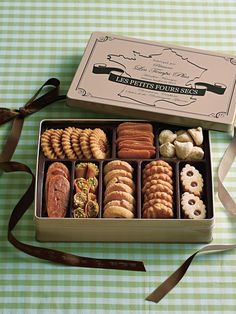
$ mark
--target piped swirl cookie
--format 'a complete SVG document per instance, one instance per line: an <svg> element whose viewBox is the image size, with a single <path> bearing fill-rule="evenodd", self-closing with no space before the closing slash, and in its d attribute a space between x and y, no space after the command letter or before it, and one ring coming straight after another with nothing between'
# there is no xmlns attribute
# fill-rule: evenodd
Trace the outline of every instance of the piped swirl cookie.
<svg viewBox="0 0 236 314"><path fill-rule="evenodd" d="M102 129L98 128L92 129L88 128L82 129L74 127L68 127L64 129L48 129L44 131L41 135L41 148L43 153L47 158L52 159L69 159L73 160L78 159L104 159L109 158L110 154L109 142L106 133Z"/></svg>
<svg viewBox="0 0 236 314"><path fill-rule="evenodd" d="M174 216L173 209L173 182L172 177L173 173L172 168L168 163L162 160L154 160L146 165L143 170L143 182L142 189L143 195L142 218L171 218Z"/></svg>

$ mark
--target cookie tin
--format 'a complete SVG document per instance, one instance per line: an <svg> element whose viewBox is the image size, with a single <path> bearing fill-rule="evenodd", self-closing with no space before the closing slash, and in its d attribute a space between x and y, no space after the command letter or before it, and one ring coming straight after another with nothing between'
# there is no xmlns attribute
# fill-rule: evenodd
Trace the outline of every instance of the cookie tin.
<svg viewBox="0 0 236 314"><path fill-rule="evenodd" d="M117 242L211 242L214 223L214 205L211 158L209 131L205 130L203 132L204 140L201 146L204 152L204 158L201 160L180 160L177 158L164 158L160 153L160 149L159 136L162 130L166 129L176 132L179 128L175 126L147 121L135 121L151 123L153 128L155 152L150 158L131 158L123 159L118 156L117 138L118 134L117 129L120 124L130 120L96 119L73 119L63 120L44 120L40 123L38 146L36 178L35 201L35 213L36 235L37 240L42 241ZM41 148L41 137L45 130L52 129L56 130L60 129L64 130L69 127L79 128L83 130L90 128L99 128L104 131L107 136L110 148L110 155L103 159L72 159L68 158L56 159L51 159L45 156ZM134 218L130 219L118 218L104 218L104 193L105 189L104 178L104 169L107 163L113 160L122 160L127 162L133 167L134 171L133 179L136 187L134 197L136 201ZM166 162L173 168L173 218L168 219L144 218L143 213L144 196L142 192L144 167L149 163L157 160L161 160ZM74 218L73 213L73 205L75 170L76 165L82 162L90 162L95 164L99 170L98 180L97 199L99 206L98 216L95 218ZM45 191L47 171L50 165L55 162L61 162L66 166L70 174L69 182L70 186L69 202L66 214L64 218L49 218L44 210L45 202ZM200 171L204 181L203 191L201 197L206 207L206 218L197 220L185 218L181 206L181 196L183 193L181 182L180 174L182 170L188 163Z"/></svg>
<svg viewBox="0 0 236 314"><path fill-rule="evenodd" d="M127 117L138 118L159 121L165 121L170 124L193 126L199 125L206 129L211 129L223 131L231 131L234 124L236 103L236 57L207 51L149 41L103 33L93 33L85 50L84 54L67 94L68 104L95 111L117 114Z"/></svg>

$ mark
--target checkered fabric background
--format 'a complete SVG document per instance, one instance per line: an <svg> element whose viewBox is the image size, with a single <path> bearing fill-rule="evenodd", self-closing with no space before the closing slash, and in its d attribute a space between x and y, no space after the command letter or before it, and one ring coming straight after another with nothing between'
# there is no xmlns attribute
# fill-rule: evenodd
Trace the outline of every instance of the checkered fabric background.
<svg viewBox="0 0 236 314"><path fill-rule="evenodd" d="M18 251L8 243L6 237L8 220L12 209L31 181L28 175L17 173L0 176L0 313L166 313L236 313L236 251L198 256L193 262L187 274L175 289L158 304L145 301L145 297L164 280L190 255L204 245L201 244L159 244L67 243L45 243L40 245L90 257L117 258L143 260L147 269L147 273L107 270L74 268L57 265L28 256ZM235 0L157 1L117 0L113 1L71 0L7 1L1 0L0 5L0 107L17 108L23 105L49 77L58 77L62 83L61 92L66 93L78 65L91 32L102 31L145 39L236 54L236 4ZM45 118L90 118L107 117L103 114L95 114L67 107L63 101L49 107L26 119L21 138L13 159L27 164L35 171L37 139L38 130L40 121ZM215 194L216 225L214 231L214 243L236 243L236 220L228 216ZM218 132L211 132L212 142L212 157L215 187L216 185L216 170L225 149L230 141L231 135ZM15 233L22 241L36 245L32 206L20 223ZM236 197L236 164L234 164L225 182L232 196ZM0 127L0 141L1 147L10 129L10 123Z"/></svg>

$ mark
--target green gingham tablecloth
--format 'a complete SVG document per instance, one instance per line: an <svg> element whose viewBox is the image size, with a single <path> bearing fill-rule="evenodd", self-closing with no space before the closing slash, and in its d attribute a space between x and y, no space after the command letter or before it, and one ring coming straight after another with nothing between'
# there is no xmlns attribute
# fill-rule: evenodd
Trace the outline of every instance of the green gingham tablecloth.
<svg viewBox="0 0 236 314"><path fill-rule="evenodd" d="M173 272L187 257L203 246L202 244L174 244L106 243L43 243L42 246L53 248L85 256L107 258L117 258L143 260L147 269L146 273L111 270L77 268L57 265L31 257L17 250L7 242L7 224L12 209L31 181L27 174L13 173L0 176L0 313L169 313L236 313L236 251L198 256L181 282L158 304L145 301L145 297ZM20 108L49 77L58 77L62 83L61 92L66 93L91 33L95 31L104 31L122 35L236 54L236 1L211 0L153 1L122 0L110 1L73 0L7 1L1 0L0 8L0 107ZM35 171L38 128L41 120L47 118L88 118L109 117L103 114L95 114L66 106L65 102L58 102L27 118L25 122L21 138L13 159L27 164ZM236 219L229 216L219 201L215 192L215 210L216 220L213 243L226 244L236 243ZM212 156L214 179L216 188L216 171L221 157L231 138L230 134L211 132L212 140ZM36 245L32 206L17 227L15 234L23 241ZM225 182L232 196L236 197L236 164L234 164ZM10 129L10 123L0 127L0 141L1 147Z"/></svg>

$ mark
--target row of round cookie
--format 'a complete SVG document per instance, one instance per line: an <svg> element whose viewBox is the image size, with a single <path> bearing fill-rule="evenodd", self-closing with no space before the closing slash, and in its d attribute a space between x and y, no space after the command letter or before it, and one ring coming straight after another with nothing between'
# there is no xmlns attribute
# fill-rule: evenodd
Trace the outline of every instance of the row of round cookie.
<svg viewBox="0 0 236 314"><path fill-rule="evenodd" d="M97 162L98 167L101 174L98 179L100 187L100 191L105 192L105 187L108 181L111 180L106 179L107 171L105 170L108 164L112 164L112 171L114 172L109 174L110 179L116 179L122 176L127 177L127 180L118 180L117 182L113 182L116 187L121 187L124 193L117 193L119 198L114 200L120 201L128 197L127 201L133 205L132 209L133 212L135 207L137 211L133 216L138 218L142 218L141 212L141 208L143 208L145 202L141 198L141 187L144 188L144 181L142 181L142 177L145 167L151 163L147 161L141 162L135 162L114 160L110 162ZM174 199L174 206L171 206L175 208L173 212L176 218L181 218L180 210L179 206L180 198L180 187L178 184L180 177L180 171L178 166L176 169L176 165L172 163L172 168L175 174L175 175L172 179L174 182L173 190L176 195ZM125 190L131 189L126 185L127 181L131 182L129 173L124 175L123 170L117 169L117 164L122 162L128 164L130 168L132 168L133 183L131 187L136 186L137 188L135 194L132 194L131 197L127 195ZM161 169L161 173L157 168L157 170L160 174L158 184L158 189L154 187L150 189L152 193L161 192L161 195L157 197L163 200L157 202L166 206L169 201L169 195L167 201L166 199L167 195L164 195L166 191L160 190L160 183L166 185L168 184L164 184L163 180L165 180L164 176L166 176L165 170ZM100 192L98 195L98 202L101 209L103 204L103 209L107 204L103 203L105 196L103 197ZM71 164L67 162L66 165L73 170L72 171L71 177L74 181L75 176L76 166L84 163L76 163L75 168L67 165ZM198 162L198 168L201 168L206 164L202 162L200 166ZM97 217L102 217L102 213L100 211ZM151 200L151 204L148 205L153 205L154 200ZM163 163L165 161L159 160L159 162ZM114 193L110 195L113 199ZM148 199L148 200L150 204L150 199ZM145 218L151 218L150 216ZM143 182L141 186L141 181ZM172 214L170 218L173 216Z"/></svg>
<svg viewBox="0 0 236 314"><path fill-rule="evenodd" d="M185 130L180 130L176 131L167 129L158 130L155 137L152 124L148 123L132 123L127 122L119 124L116 128L116 140L110 142L107 135L108 129L105 133L102 128L97 128L93 129L89 128L84 129L72 127L67 127L63 129L46 129L41 136L41 149L45 157L49 159L63 159L80 160L85 159L89 160L93 158L96 159L119 158L132 159L153 159L161 157L168 158L177 157L177 159L196 160L203 159L205 152L202 144L203 140L203 133L201 128ZM130 125L135 125L136 129L130 129ZM195 141L195 145L192 143Z"/></svg>

